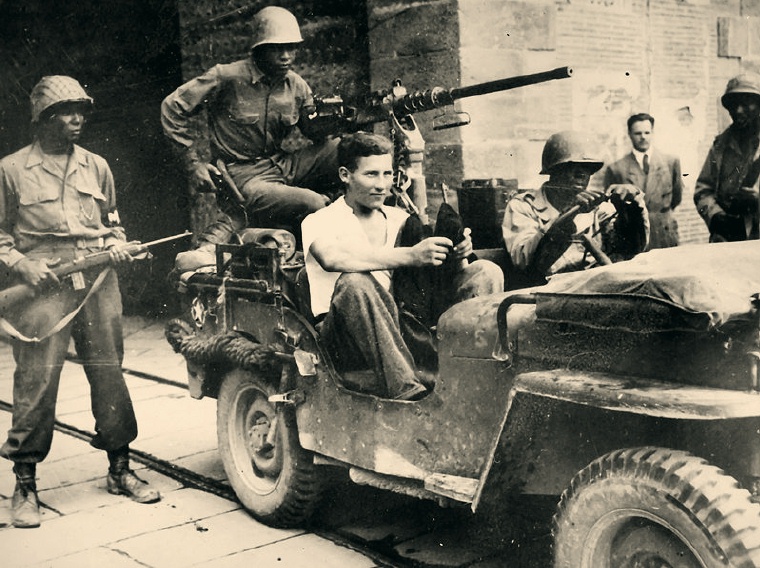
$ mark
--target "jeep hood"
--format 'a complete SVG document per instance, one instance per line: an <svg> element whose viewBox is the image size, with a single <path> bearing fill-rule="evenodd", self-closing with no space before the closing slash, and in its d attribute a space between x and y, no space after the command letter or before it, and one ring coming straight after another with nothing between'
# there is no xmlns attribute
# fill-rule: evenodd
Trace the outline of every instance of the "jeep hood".
<svg viewBox="0 0 760 568"><path fill-rule="evenodd" d="M503 324L510 334L538 321L575 324L598 329L613 329L636 333L648 333L664 331L683 331L706 332L731 324L754 324L757 317L752 304L753 295L760 293L760 241L689 245L651 251L640 255L632 260L579 272L555 275L547 285L467 300L452 307L438 321L439 345L443 354L473 357L491 357L499 342L498 326ZM499 323L498 311L507 304L506 321Z"/></svg>

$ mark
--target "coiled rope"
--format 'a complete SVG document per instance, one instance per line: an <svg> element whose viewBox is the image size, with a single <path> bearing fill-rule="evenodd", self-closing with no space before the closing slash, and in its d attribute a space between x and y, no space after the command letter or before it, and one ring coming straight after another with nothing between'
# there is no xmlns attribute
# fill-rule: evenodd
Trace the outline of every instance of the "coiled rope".
<svg viewBox="0 0 760 568"><path fill-rule="evenodd" d="M181 320L172 320L166 325L165 336L174 351L184 356L187 361L200 366L220 365L240 368L246 370L268 373L278 370L278 361L275 355L275 350L250 340L234 332L214 335L204 338L194 335L189 325Z"/></svg>

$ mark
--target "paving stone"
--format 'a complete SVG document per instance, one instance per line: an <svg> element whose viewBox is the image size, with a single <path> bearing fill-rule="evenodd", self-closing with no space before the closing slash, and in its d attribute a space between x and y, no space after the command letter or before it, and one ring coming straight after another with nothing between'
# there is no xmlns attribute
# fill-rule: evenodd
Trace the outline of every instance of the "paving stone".
<svg viewBox="0 0 760 568"><path fill-rule="evenodd" d="M221 459L217 450L211 450L190 456L172 461L177 465L218 481L226 481L227 477Z"/></svg>
<svg viewBox="0 0 760 568"><path fill-rule="evenodd" d="M125 353L123 368L129 371L134 371L160 377L179 382L185 383L187 379L187 369L185 360L182 356L173 352L168 344L166 344L166 350L157 352L155 347L149 347L144 350Z"/></svg>
<svg viewBox="0 0 760 568"><path fill-rule="evenodd" d="M355 551L321 538L312 534L303 534L295 537L252 549L239 552L203 563L194 564L194 566L212 568L237 568L243 566L260 566L273 567L278 566L290 568L372 568L379 565L369 558Z"/></svg>
<svg viewBox="0 0 760 568"><path fill-rule="evenodd" d="M182 432L168 432L163 435L153 432L141 432L138 443L140 450L167 460L178 460L210 452L216 452L217 448L215 426L212 424L191 430L189 429Z"/></svg>
<svg viewBox="0 0 760 568"><path fill-rule="evenodd" d="M112 495L107 492L105 475L97 479L63 488L57 488L40 492L40 499L47 505L64 515L70 515L80 512L106 506L111 506L128 497ZM138 470L138 476L148 482L152 488L157 489L164 497L173 491L183 488L182 484L173 479L148 470Z"/></svg>
<svg viewBox="0 0 760 568"><path fill-rule="evenodd" d="M145 568L144 564L140 563L118 551L105 547L100 547L93 549L77 553L57 559L54 562L46 561L29 568L77 568L94 567L121 568ZM12 566L7 566L7 568L12 568Z"/></svg>
<svg viewBox="0 0 760 568"><path fill-rule="evenodd" d="M260 523L241 510L237 510L149 534L145 534L119 542L118 549L150 566L190 566L216 560L242 550L263 546L286 539L291 539L302 531L274 529ZM166 542L183 542L181 549L172 549L162 545Z"/></svg>
<svg viewBox="0 0 760 568"><path fill-rule="evenodd" d="M45 461L37 465L37 487L39 492L50 488L65 487L92 480L105 476L108 468L108 461L106 453L102 451L89 452L85 450L90 446L83 442L84 453L51 462Z"/></svg>
<svg viewBox="0 0 760 568"><path fill-rule="evenodd" d="M10 526L12 522L11 501L10 497L0 500L0 529L2 529Z"/></svg>
<svg viewBox="0 0 760 568"><path fill-rule="evenodd" d="M89 443L78 438L56 430L54 434L52 446L48 455L39 467L44 467L56 461L68 459L72 457L91 453L94 454L102 454L103 452L89 445Z"/></svg>
<svg viewBox="0 0 760 568"><path fill-rule="evenodd" d="M0 496L6 498L10 498L13 493L15 485L15 476L12 471L12 465L9 461L7 464L1 464L4 469L0 470Z"/></svg>
<svg viewBox="0 0 760 568"><path fill-rule="evenodd" d="M49 520L43 519L41 527L33 530L0 530L0 550L6 551L9 560L24 559L27 565L46 561L118 542L139 536L152 534L165 529L203 520L234 509L236 505L218 497L197 491L185 489L171 493L158 503L149 505L135 503L127 499L120 500L117 504ZM45 547L39 547L41 542L45 543ZM182 492L182 498L176 498Z"/></svg>
<svg viewBox="0 0 760 568"><path fill-rule="evenodd" d="M187 430L196 428L200 420L204 417L201 413L208 409L203 407L199 402L187 397L162 396L151 400L142 401L140 405L135 407L135 411L138 418L138 424L144 424L140 426L142 435L150 436L153 431L165 435L170 432L183 432Z"/></svg>
<svg viewBox="0 0 760 568"><path fill-rule="evenodd" d="M122 317L122 324L123 334L125 338L141 332L157 324L155 320L146 318L141 316L135 316L131 315Z"/></svg>

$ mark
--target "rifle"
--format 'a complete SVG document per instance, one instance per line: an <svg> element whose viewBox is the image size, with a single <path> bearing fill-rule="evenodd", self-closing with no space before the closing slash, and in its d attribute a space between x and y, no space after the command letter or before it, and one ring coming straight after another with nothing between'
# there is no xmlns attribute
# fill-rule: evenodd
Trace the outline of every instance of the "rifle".
<svg viewBox="0 0 760 568"><path fill-rule="evenodd" d="M110 253L106 250L82 256L53 268L52 272L60 278L90 269L105 265L110 262ZM25 283L18 283L0 291L0 316L6 313L14 305L37 296L41 290ZM192 235L191 231L185 231L184 233L162 238L145 243L135 243L124 248L126 252L133 256L148 252L150 248L159 244L176 240Z"/></svg>
<svg viewBox="0 0 760 568"><path fill-rule="evenodd" d="M392 191L399 205L405 207L410 214L420 217L425 223L426 190L422 167L422 157L424 150L424 142L412 114L452 105L459 99L503 91L572 76L572 67L560 67L553 70L533 74L500 79L464 87L447 89L440 87L409 93L398 78L393 82L390 89L377 91L371 94L358 106L347 105L339 95L315 99L316 110L309 118L316 130L335 129L346 131L356 131L376 123L388 121L392 140L394 144L394 180ZM469 124L469 116L462 118L463 113L458 113L455 121L435 126L436 130L461 126ZM413 199L408 196L407 189L413 188Z"/></svg>

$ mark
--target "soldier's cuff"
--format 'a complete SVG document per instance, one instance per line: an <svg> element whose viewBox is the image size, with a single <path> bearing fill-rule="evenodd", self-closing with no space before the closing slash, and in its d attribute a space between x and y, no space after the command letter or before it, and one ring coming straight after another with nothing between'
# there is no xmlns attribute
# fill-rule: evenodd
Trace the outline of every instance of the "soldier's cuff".
<svg viewBox="0 0 760 568"><path fill-rule="evenodd" d="M127 242L126 235L120 231L106 237L105 236L104 247L106 249L115 246L121 246Z"/></svg>
<svg viewBox="0 0 760 568"><path fill-rule="evenodd" d="M25 255L14 249L11 249L3 260L6 265L11 269L15 267L22 259L28 258Z"/></svg>

